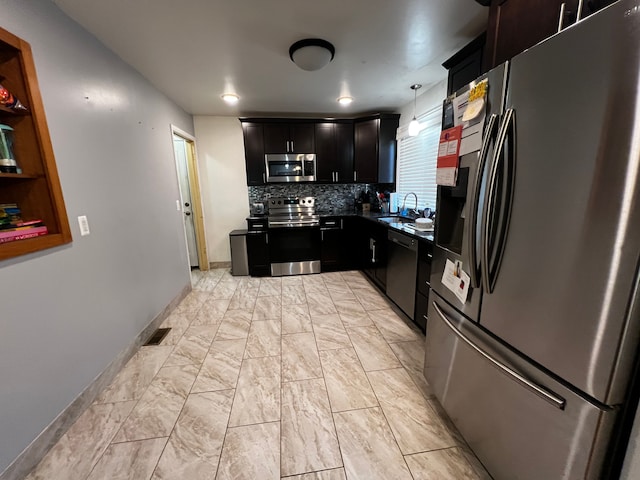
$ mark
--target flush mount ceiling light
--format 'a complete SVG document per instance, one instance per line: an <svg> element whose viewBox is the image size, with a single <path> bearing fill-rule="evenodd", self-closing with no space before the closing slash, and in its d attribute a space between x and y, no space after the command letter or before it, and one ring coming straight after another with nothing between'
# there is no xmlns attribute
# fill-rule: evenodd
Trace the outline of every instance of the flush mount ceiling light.
<svg viewBox="0 0 640 480"><path fill-rule="evenodd" d="M335 53L335 49L333 45L327 41L320 39L309 38L298 41L291 45L289 52L291 60L300 68L307 71L313 71L321 69L329 63L334 57Z"/></svg>
<svg viewBox="0 0 640 480"><path fill-rule="evenodd" d="M420 133L421 127L420 123L416 120L416 106L417 90L423 86L420 84L415 84L410 86L411 89L414 90L414 115L408 127L408 132L409 136L416 136Z"/></svg>
<svg viewBox="0 0 640 480"><path fill-rule="evenodd" d="M227 104L233 105L239 102L239 96L235 94L231 93L226 93L220 96Z"/></svg>
<svg viewBox="0 0 640 480"><path fill-rule="evenodd" d="M349 96L342 96L337 99L338 103L342 104L340 105L346 106L352 103L353 102L353 98Z"/></svg>

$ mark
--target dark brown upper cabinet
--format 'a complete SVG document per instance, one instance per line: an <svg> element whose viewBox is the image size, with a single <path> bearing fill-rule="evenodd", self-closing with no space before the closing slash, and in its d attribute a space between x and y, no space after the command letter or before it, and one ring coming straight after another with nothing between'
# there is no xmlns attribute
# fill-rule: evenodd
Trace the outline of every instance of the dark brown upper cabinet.
<svg viewBox="0 0 640 480"><path fill-rule="evenodd" d="M493 0L490 7L487 32L486 46L484 56L484 70L486 71L500 64L552 35L558 31L562 4L565 6L562 22L563 27L570 25L576 20L578 0Z"/></svg>
<svg viewBox="0 0 640 480"><path fill-rule="evenodd" d="M315 149L315 132L313 123L292 123L288 124L278 123L264 123L264 154L271 154L294 153L314 153Z"/></svg>
<svg viewBox="0 0 640 480"><path fill-rule="evenodd" d="M258 123L254 123L242 122L244 142L247 179L247 185L263 185L266 181L266 173L264 145L264 138L263 125Z"/></svg>
<svg viewBox="0 0 640 480"><path fill-rule="evenodd" d="M320 122L315 125L316 166L317 182L336 183L344 183L351 182L353 173L354 141L354 128L353 123L351 120L342 122Z"/></svg>
<svg viewBox="0 0 640 480"><path fill-rule="evenodd" d="M486 31L461 49L441 65L448 70L448 74L447 95L450 95L477 78L483 73L483 57L486 41Z"/></svg>
<svg viewBox="0 0 640 480"><path fill-rule="evenodd" d="M355 120L354 127L354 164L353 181L359 183L394 183L395 179L396 149L396 132L399 125L400 114L379 114Z"/></svg>
<svg viewBox="0 0 640 480"><path fill-rule="evenodd" d="M395 178L396 146L396 133L400 116L396 114L379 114L357 119L319 119L241 118L244 139L247 180L247 186L266 184L265 154L290 153L316 153L316 182L327 183L393 183Z"/></svg>
<svg viewBox="0 0 640 480"><path fill-rule="evenodd" d="M483 71L487 71L520 53L577 21L579 0L492 0L490 5L486 44L483 56ZM580 16L582 19L614 2L616 0L589 0L584 2Z"/></svg>

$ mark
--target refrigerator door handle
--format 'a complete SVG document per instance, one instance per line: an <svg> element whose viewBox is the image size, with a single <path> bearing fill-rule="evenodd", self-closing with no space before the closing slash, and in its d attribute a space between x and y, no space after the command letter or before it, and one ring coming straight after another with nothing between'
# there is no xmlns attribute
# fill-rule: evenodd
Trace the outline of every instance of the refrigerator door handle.
<svg viewBox="0 0 640 480"><path fill-rule="evenodd" d="M526 378L500 361L491 356L465 336L459 329L454 326L437 304L436 302L432 302L434 309L444 322L447 327L461 340L505 374L510 377L515 381L552 405L560 410L564 410L566 403L565 399Z"/></svg>
<svg viewBox="0 0 640 480"><path fill-rule="evenodd" d="M481 270L483 287L485 292L491 294L494 289L503 255L510 218L515 178L515 113L514 109L508 109L505 113L498 135L497 144L494 154L486 194L485 208L482 219L481 256ZM501 176L501 192L496 191L498 183L497 178L501 166L504 173ZM498 209L497 204L498 193L500 193L501 201ZM497 228L493 229L497 214L498 220ZM508 138L508 148L504 147ZM496 238L491 238L494 231Z"/></svg>
<svg viewBox="0 0 640 480"><path fill-rule="evenodd" d="M469 224L471 228L471 232L468 236L468 249L469 255L471 287L476 288L480 287L480 273L477 266L478 262L476 253L477 249L476 237L478 216L479 199L481 188L481 183L485 167L491 141L494 140L495 131L498 126L498 114L492 114L489 119L485 136L484 136L480 152L473 194L471 198Z"/></svg>

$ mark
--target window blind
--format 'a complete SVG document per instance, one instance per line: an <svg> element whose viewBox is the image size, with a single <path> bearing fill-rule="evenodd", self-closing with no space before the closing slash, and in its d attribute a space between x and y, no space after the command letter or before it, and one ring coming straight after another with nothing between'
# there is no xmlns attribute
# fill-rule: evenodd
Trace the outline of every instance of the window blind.
<svg viewBox="0 0 640 480"><path fill-rule="evenodd" d="M438 145L441 129L441 105L437 105L417 118L423 128L416 137L405 137L399 140L397 170L397 179L396 190L398 194L398 208L401 208L403 200L410 191L418 196L418 208L423 209L429 206L433 211L436 207L437 188L436 183L436 166ZM407 198L406 208L413 208L415 201L412 195Z"/></svg>

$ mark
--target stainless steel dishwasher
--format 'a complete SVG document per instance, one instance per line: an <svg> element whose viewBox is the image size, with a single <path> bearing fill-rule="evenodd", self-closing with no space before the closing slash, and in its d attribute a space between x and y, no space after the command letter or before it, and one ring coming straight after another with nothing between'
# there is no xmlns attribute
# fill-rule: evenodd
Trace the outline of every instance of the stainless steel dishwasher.
<svg viewBox="0 0 640 480"><path fill-rule="evenodd" d="M416 285L418 247L417 240L409 236L390 229L388 232L388 254L386 294L405 314L413 320L414 316Z"/></svg>

